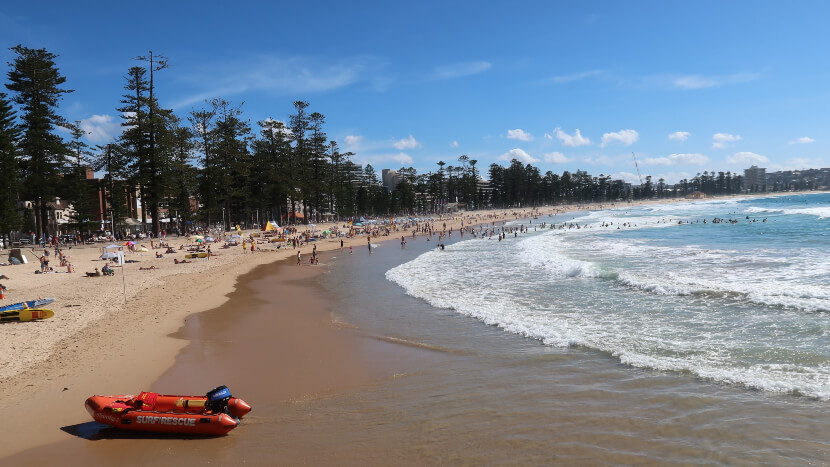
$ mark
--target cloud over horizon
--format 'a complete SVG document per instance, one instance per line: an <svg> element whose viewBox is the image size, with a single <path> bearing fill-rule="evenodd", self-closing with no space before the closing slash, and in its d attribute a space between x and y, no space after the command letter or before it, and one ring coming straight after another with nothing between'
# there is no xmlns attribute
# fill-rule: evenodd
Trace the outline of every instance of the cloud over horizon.
<svg viewBox="0 0 830 467"><path fill-rule="evenodd" d="M765 156L761 155L751 152L739 152L727 157L726 161L731 164L740 164L747 165L745 164L753 165L761 163L766 163L769 159Z"/></svg>
<svg viewBox="0 0 830 467"><path fill-rule="evenodd" d="M816 140L812 138L808 137L804 137L798 138L790 141L789 143L790 145L797 144L805 144L814 143Z"/></svg>
<svg viewBox="0 0 830 467"><path fill-rule="evenodd" d="M436 80L454 79L455 78L477 74L485 71L491 68L492 64L486 61L474 61L470 62L464 62L455 64L436 67L431 75L431 79Z"/></svg>
<svg viewBox="0 0 830 467"><path fill-rule="evenodd" d="M98 144L107 143L112 141L121 134L122 128L117 118L111 115L94 115L88 118L80 120L80 129L86 133L86 140L93 144Z"/></svg>
<svg viewBox="0 0 830 467"><path fill-rule="evenodd" d="M402 139L397 141L392 145L397 149L401 150L406 149L413 149L421 146L421 143L415 140L415 138L410 134L408 138Z"/></svg>
<svg viewBox="0 0 830 467"><path fill-rule="evenodd" d="M667 136L671 140L681 141L685 141L689 138L690 134L690 132L684 131L679 131L671 133Z"/></svg>
<svg viewBox="0 0 830 467"><path fill-rule="evenodd" d="M609 144L616 142L623 144L625 146L629 146L639 140L639 136L638 132L632 129L628 129L617 132L606 133L602 135L601 146L603 149Z"/></svg>
<svg viewBox="0 0 830 467"><path fill-rule="evenodd" d="M559 152L548 153L543 155L543 158L546 163L560 164L570 162L571 160L563 154Z"/></svg>
<svg viewBox="0 0 830 467"><path fill-rule="evenodd" d="M672 81L673 86L680 89L689 90L693 90L718 87L730 85L747 83L759 79L761 75L758 73L736 73L731 75L715 76L687 75L675 77Z"/></svg>
<svg viewBox="0 0 830 467"><path fill-rule="evenodd" d="M513 139L528 142L534 140L531 134L520 129L513 130L507 130L507 139Z"/></svg>
<svg viewBox="0 0 830 467"><path fill-rule="evenodd" d="M579 129L576 129L574 135L570 135L562 130L559 126L554 129L554 136L545 133L545 138L551 140L555 137L561 141L564 146L571 147L587 146L591 144L590 139L583 137Z"/></svg>
<svg viewBox="0 0 830 467"><path fill-rule="evenodd" d="M643 159L643 165L648 166L665 166L688 165L694 165L701 166L709 162L710 158L702 154L694 153L689 154L672 154L663 157L649 158Z"/></svg>
<svg viewBox="0 0 830 467"><path fill-rule="evenodd" d="M738 135L734 135L726 133L717 133L712 136L713 141L712 148L715 149L722 149L726 147L728 143L731 143L739 141L743 138Z"/></svg>
<svg viewBox="0 0 830 467"><path fill-rule="evenodd" d="M512 161L514 158L525 164L538 163L539 159L534 158L527 153L523 150L519 148L514 148L508 152L497 157L497 160L506 161Z"/></svg>

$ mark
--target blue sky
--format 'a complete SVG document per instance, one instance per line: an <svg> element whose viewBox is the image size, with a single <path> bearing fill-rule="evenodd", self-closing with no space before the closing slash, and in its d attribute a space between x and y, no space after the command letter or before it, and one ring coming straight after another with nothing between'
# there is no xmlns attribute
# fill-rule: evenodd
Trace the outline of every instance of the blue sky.
<svg viewBox="0 0 830 467"><path fill-rule="evenodd" d="M82 120L92 143L106 143L118 132L118 104L131 58L152 50L167 57L171 66L155 75L160 102L184 117L190 110L202 108L206 98L221 97L240 105L252 123L268 118L286 121L295 100L309 101L311 110L325 114L328 137L354 153L354 162L372 164L376 170L412 165L420 171L436 170L439 159L452 166L463 153L477 160L480 168L517 158L556 173L579 170L637 181L631 153L636 153L642 173L673 182L706 170L741 171L753 164L773 170L828 167L830 96L830 35L826 30L829 2L704 1L688 2L641 1L439 2L152 2L59 2L6 3L0 11L0 55L4 76L13 55L7 48L19 44L56 53L68 87L75 90L61 104L61 113L71 121Z"/></svg>

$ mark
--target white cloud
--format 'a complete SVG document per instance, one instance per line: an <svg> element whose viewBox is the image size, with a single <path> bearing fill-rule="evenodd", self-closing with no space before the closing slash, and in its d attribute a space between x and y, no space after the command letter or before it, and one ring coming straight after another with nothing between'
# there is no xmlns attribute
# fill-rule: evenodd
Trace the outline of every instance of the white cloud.
<svg viewBox="0 0 830 467"><path fill-rule="evenodd" d="M193 94L185 97L172 105L175 109L192 106L218 96L226 98L254 92L262 92L272 95L307 95L312 93L328 91L375 79L377 69L383 66L377 59L366 56L345 57L336 61L303 57L282 57L259 54L249 54L234 60L225 60L213 62L189 74L179 74L177 77L193 90Z"/></svg>
<svg viewBox="0 0 830 467"><path fill-rule="evenodd" d="M768 162L768 158L764 156L751 152L738 152L726 158L727 162L731 164L737 164L750 165Z"/></svg>
<svg viewBox="0 0 830 467"><path fill-rule="evenodd" d="M86 133L86 138L90 143L97 144L107 143L113 141L117 136L121 134L122 128L119 121L113 115L94 115L91 117L80 121L80 128Z"/></svg>
<svg viewBox="0 0 830 467"><path fill-rule="evenodd" d="M519 148L515 148L504 154L498 157L497 160L510 161L516 159L526 164L535 163L539 162L539 160L534 158L527 153L523 150Z"/></svg>
<svg viewBox="0 0 830 467"><path fill-rule="evenodd" d="M553 163L557 164L566 163L570 161L565 155L559 152L554 152L552 153L544 154L543 157L544 161L548 163Z"/></svg>
<svg viewBox="0 0 830 467"><path fill-rule="evenodd" d="M584 158L582 161L593 166L601 166L605 167L615 165L616 161L610 157L603 155L599 156L589 156Z"/></svg>
<svg viewBox="0 0 830 467"><path fill-rule="evenodd" d="M683 141L687 140L690 136L690 132L682 131L678 131L668 135L669 140Z"/></svg>
<svg viewBox="0 0 830 467"><path fill-rule="evenodd" d="M782 163L771 163L768 167L767 171L801 170L819 167L827 167L827 162L819 158L815 159L797 157L786 160Z"/></svg>
<svg viewBox="0 0 830 467"><path fill-rule="evenodd" d="M397 153L389 153L367 154L361 153L352 158L353 162L361 165L370 164L374 167L379 174L381 168L387 168L394 163L403 166L410 166L414 164L413 158L409 155L403 152Z"/></svg>
<svg viewBox="0 0 830 467"><path fill-rule="evenodd" d="M726 147L727 143L731 143L736 142L742 139L741 136L723 133L717 133L712 136L713 142L712 149L721 149Z"/></svg>
<svg viewBox="0 0 830 467"><path fill-rule="evenodd" d="M609 143L618 142L626 146L629 146L639 140L639 135L637 131L631 129L627 129L616 132L607 133L603 134L601 147L606 147Z"/></svg>
<svg viewBox="0 0 830 467"><path fill-rule="evenodd" d="M453 148L457 148L459 147L459 143L457 141L453 141L450 143L450 147Z"/></svg>
<svg viewBox="0 0 830 467"><path fill-rule="evenodd" d="M548 81L557 84L561 84L568 83L599 75L604 73L603 69L590 71L565 75L555 76L546 81Z"/></svg>
<svg viewBox="0 0 830 467"><path fill-rule="evenodd" d="M619 172L615 174L611 174L612 180L622 179L625 182L630 183L635 185L639 185L639 178L637 174L630 172Z"/></svg>
<svg viewBox="0 0 830 467"><path fill-rule="evenodd" d="M485 61L473 61L449 65L435 68L431 76L433 80L451 79L481 73L491 68L492 64Z"/></svg>
<svg viewBox="0 0 830 467"><path fill-rule="evenodd" d="M670 154L669 156L654 158L647 158L643 160L643 165L675 166L676 165L703 165L709 162L710 158L704 155L696 153L691 154Z"/></svg>
<svg viewBox="0 0 830 467"><path fill-rule="evenodd" d="M561 141L564 146L570 147L574 147L590 145L592 143L589 139L582 136L579 129L576 129L574 135L570 135L562 130L558 127L554 129L555 137ZM547 134L544 136L548 139L553 139L553 136Z"/></svg>
<svg viewBox="0 0 830 467"><path fill-rule="evenodd" d="M286 138L290 138L293 134L291 130L285 126L285 123L279 120L276 120L269 117L265 119L265 123L280 123L283 125L282 128L278 129L275 128L271 130L273 135L278 133L282 135ZM203 127L201 123L198 123L197 126L201 132Z"/></svg>
<svg viewBox="0 0 830 467"><path fill-rule="evenodd" d="M517 129L513 130L507 130L507 139L514 139L527 142L534 140L531 134L526 132L521 129Z"/></svg>
<svg viewBox="0 0 830 467"><path fill-rule="evenodd" d="M347 135L344 139L344 141L347 146L354 147L359 146L363 138L362 136L354 135Z"/></svg>
<svg viewBox="0 0 830 467"><path fill-rule="evenodd" d="M812 138L808 137L802 137L796 139L789 142L790 145L797 144L806 144L815 142L816 140Z"/></svg>
<svg viewBox="0 0 830 467"><path fill-rule="evenodd" d="M415 140L415 138L411 134L407 139L402 139L392 144L395 148L400 150L409 149L413 149L421 146L421 143Z"/></svg>
<svg viewBox="0 0 830 467"><path fill-rule="evenodd" d="M399 163L404 166L407 165L412 165L414 161L412 157L402 152L398 154L391 156L391 159Z"/></svg>
<svg viewBox="0 0 830 467"><path fill-rule="evenodd" d="M755 73L736 73L736 74L721 76L709 76L693 75L677 76L672 79L672 83L674 87L686 90L692 90L717 87L728 85L739 84L750 82L759 79L761 74Z"/></svg>

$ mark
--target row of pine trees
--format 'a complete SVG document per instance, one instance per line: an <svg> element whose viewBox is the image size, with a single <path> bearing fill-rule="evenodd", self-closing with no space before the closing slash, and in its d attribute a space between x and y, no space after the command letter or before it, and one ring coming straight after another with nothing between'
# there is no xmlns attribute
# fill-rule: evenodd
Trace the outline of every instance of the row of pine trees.
<svg viewBox="0 0 830 467"><path fill-rule="evenodd" d="M308 102L296 101L285 123L271 118L257 122L255 129L243 114L242 106L217 97L183 117L159 105L159 92L155 87L155 74L167 68L167 58L152 53L136 58L140 64L128 69L124 78L124 92L115 108L121 116L122 133L110 143L90 148L79 122L69 122L58 113L61 97L70 92L55 62L57 55L44 50L18 46L11 48L16 57L9 64L7 93L0 93L0 232L10 232L24 228L42 234L48 221L47 203L58 198L70 201L78 213L72 224L81 232L99 228L99 219L90 219L92 196L85 176L87 166L103 174L111 217L117 224L127 216L128 196L137 191L156 235L161 228L159 207L164 206L186 226L193 220L211 225L221 221L227 226L271 219L315 221L325 212L341 219L364 215L425 214L440 211L449 203L462 202L469 209L680 196L697 190L712 194L738 193L742 184L739 175L706 173L669 188L662 179L654 186L649 176L641 186L633 188L606 175L595 177L583 171L541 174L540 169L514 159L507 167L491 163L488 173L490 184L482 184L476 160L462 154L454 166L439 161L437 171L419 174L413 167L398 169L399 184L390 192L383 187L372 165L362 167L350 162L354 154L342 151L325 133L325 115L310 110ZM17 205L20 200L32 201L31 213L22 217ZM200 209L191 210L191 198L199 200ZM34 217L34 226L23 225Z"/></svg>

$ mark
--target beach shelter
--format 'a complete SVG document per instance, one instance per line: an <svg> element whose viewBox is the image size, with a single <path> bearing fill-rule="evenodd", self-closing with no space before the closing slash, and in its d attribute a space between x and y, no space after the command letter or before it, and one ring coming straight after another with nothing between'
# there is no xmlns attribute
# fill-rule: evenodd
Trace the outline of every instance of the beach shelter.
<svg viewBox="0 0 830 467"><path fill-rule="evenodd" d="M269 231L278 230L279 228L278 224L274 221L270 221L268 222L267 222L265 227L265 231Z"/></svg>
<svg viewBox="0 0 830 467"><path fill-rule="evenodd" d="M104 252L100 257L100 259L107 259L116 258L118 255L116 253L110 252Z"/></svg>
<svg viewBox="0 0 830 467"><path fill-rule="evenodd" d="M111 244L106 246L105 245L104 249L117 249L122 247L120 245L112 244Z"/></svg>

